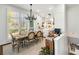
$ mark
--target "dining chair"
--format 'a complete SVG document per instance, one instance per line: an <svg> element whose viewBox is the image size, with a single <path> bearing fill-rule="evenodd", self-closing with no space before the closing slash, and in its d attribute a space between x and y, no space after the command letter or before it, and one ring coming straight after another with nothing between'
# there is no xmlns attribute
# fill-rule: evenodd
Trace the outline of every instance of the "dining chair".
<svg viewBox="0 0 79 59"><path fill-rule="evenodd" d="M48 36L49 37L54 37L54 32L53 31L49 31Z"/></svg>
<svg viewBox="0 0 79 59"><path fill-rule="evenodd" d="M35 38L38 40L43 40L43 33L40 31L38 31Z"/></svg>
<svg viewBox="0 0 79 59"><path fill-rule="evenodd" d="M30 32L28 35L28 42L30 43L35 42L35 33L34 32Z"/></svg>
<svg viewBox="0 0 79 59"><path fill-rule="evenodd" d="M11 32L10 34L12 38L11 45L12 43L12 49L14 52L14 50L17 45L16 39Z"/></svg>
<svg viewBox="0 0 79 59"><path fill-rule="evenodd" d="M23 43L20 39L22 38L20 38L17 40L12 34L11 32L10 34L12 38L12 49L14 52L15 48L16 48L19 53L19 49L22 45L23 47Z"/></svg>

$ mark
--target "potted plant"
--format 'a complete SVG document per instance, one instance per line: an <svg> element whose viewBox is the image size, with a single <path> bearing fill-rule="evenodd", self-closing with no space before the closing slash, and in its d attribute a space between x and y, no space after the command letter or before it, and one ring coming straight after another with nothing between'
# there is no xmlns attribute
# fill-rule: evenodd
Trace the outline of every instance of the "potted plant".
<svg viewBox="0 0 79 59"><path fill-rule="evenodd" d="M50 55L50 49L47 47L43 47L41 48L42 50L40 52L41 55Z"/></svg>

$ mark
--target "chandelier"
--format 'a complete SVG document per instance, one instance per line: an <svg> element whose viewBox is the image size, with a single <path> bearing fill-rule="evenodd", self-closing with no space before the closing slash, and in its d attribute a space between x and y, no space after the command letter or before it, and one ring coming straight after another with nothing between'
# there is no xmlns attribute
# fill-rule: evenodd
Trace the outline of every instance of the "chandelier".
<svg viewBox="0 0 79 59"><path fill-rule="evenodd" d="M27 20L29 20L29 25L30 23L29 30L30 31L34 31L34 21L32 21L38 19L34 17L32 10L32 4L30 4L30 15L24 18Z"/></svg>
<svg viewBox="0 0 79 59"><path fill-rule="evenodd" d="M34 17L32 10L32 4L30 4L30 15L28 17L24 17L28 20L35 20L38 19Z"/></svg>

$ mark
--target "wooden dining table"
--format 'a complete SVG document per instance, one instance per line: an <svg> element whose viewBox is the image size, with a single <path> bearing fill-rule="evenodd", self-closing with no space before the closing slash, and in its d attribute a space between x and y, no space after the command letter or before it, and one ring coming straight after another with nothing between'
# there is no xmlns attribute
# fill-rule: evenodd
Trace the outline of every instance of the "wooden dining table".
<svg viewBox="0 0 79 59"><path fill-rule="evenodd" d="M28 33L24 32L21 34L17 32L18 33L12 33L13 35L16 39L16 40L20 40L18 39L28 37L28 34L31 32L26 32ZM34 32L36 36L36 34L38 32Z"/></svg>
<svg viewBox="0 0 79 59"><path fill-rule="evenodd" d="M14 36L16 40L21 40L22 38L26 38L28 35L28 33L21 33L23 34L17 33L13 33L13 37Z"/></svg>

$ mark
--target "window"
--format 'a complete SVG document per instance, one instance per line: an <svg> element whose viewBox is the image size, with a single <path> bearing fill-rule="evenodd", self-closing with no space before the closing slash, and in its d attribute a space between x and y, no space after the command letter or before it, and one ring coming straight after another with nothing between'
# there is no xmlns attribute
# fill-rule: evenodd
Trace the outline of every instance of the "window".
<svg viewBox="0 0 79 59"><path fill-rule="evenodd" d="M17 9L17 10L13 8L7 8L7 18L8 32L8 37L10 37L10 33L21 33L19 34L24 33L28 33L30 25L29 21L30 22L28 19L25 18L28 17L26 12L25 14L25 11ZM22 13L22 11L23 11L23 12Z"/></svg>
<svg viewBox="0 0 79 59"><path fill-rule="evenodd" d="M24 13L21 13L21 19L22 17L21 22L21 31L27 32L28 30L29 32L29 20L25 18L28 16Z"/></svg>
<svg viewBox="0 0 79 59"><path fill-rule="evenodd" d="M10 8L8 8L7 11L7 17L8 29L8 33L13 33L18 32L19 26L19 12L17 12L17 11Z"/></svg>

